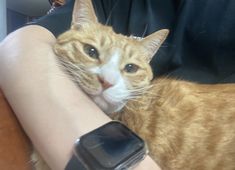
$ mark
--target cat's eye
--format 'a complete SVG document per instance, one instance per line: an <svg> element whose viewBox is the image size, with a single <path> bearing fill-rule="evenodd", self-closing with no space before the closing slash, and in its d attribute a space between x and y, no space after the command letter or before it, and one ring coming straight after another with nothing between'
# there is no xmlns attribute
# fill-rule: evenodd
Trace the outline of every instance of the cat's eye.
<svg viewBox="0 0 235 170"><path fill-rule="evenodd" d="M126 71L128 73L134 73L138 71L139 68L140 67L134 64L127 64L126 66L125 64L124 71Z"/></svg>
<svg viewBox="0 0 235 170"><path fill-rule="evenodd" d="M99 59L99 54L96 48L91 45L87 44L86 45L85 43L83 48L85 53L90 56L90 57L95 59Z"/></svg>

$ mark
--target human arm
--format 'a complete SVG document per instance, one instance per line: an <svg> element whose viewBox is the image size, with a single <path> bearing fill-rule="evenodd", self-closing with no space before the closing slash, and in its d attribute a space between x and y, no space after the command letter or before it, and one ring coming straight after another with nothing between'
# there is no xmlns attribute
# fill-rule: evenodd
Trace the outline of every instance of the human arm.
<svg viewBox="0 0 235 170"><path fill-rule="evenodd" d="M63 72L58 66L55 55L52 50L52 46L55 41L55 37L50 32L44 28L39 26L28 26L18 30L6 38L0 45L0 82L2 89L15 113L20 121L26 132L36 147L52 169L60 170L64 168L71 156L74 141L80 136L110 121L110 118L105 115ZM158 169L157 165L148 157L135 169L152 169Z"/></svg>

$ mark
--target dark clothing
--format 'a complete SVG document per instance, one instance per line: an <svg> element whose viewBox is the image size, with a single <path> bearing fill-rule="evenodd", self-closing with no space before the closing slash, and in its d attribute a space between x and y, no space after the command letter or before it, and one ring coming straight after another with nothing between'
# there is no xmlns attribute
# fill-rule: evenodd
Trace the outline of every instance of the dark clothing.
<svg viewBox="0 0 235 170"><path fill-rule="evenodd" d="M178 78L205 83L231 82L235 82L235 0L93 0L93 4L99 20L102 23L107 23L112 26L117 33L121 33L126 35L145 36L157 30L164 28L169 28L171 33L151 62L155 76L159 76L167 74ZM71 17L73 6L73 0L68 0L66 5L62 6L51 14L38 19L36 23L47 28L56 36L70 28Z"/></svg>

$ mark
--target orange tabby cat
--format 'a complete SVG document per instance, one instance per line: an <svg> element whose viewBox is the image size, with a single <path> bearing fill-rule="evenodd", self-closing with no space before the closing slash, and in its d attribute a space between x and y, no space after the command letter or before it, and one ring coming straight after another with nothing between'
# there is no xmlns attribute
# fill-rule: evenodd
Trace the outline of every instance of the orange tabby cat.
<svg viewBox="0 0 235 170"><path fill-rule="evenodd" d="M149 147L151 157L160 165L163 170L235 170L235 84L213 85L204 85L166 78L153 79L153 75L149 62L167 36L169 30L161 30L150 35L142 39L137 39L114 33L110 27L99 24L89 0L76 0L73 16L73 21L71 29L60 36L59 37L54 49L59 61L65 70L70 74L72 79L79 85L102 110L108 114L115 112L112 117L120 120L126 124L143 138L147 143Z"/></svg>

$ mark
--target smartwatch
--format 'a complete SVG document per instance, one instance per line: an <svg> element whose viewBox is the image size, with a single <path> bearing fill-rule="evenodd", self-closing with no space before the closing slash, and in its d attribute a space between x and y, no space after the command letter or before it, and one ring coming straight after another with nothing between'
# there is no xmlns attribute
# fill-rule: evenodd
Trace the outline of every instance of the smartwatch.
<svg viewBox="0 0 235 170"><path fill-rule="evenodd" d="M146 156L148 151L145 142L131 130L121 123L117 121L112 121L84 135L79 139L75 142L75 145L73 155L66 167L65 170L124 170L132 168Z"/></svg>

